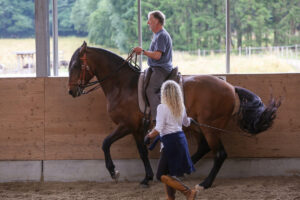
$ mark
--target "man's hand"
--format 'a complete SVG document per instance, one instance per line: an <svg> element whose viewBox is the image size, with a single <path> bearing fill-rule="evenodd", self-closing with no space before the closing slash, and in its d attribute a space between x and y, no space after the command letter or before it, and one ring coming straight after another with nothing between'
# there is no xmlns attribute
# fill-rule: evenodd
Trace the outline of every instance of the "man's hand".
<svg viewBox="0 0 300 200"><path fill-rule="evenodd" d="M140 55L143 51L144 50L140 47L136 47L132 50L138 55Z"/></svg>

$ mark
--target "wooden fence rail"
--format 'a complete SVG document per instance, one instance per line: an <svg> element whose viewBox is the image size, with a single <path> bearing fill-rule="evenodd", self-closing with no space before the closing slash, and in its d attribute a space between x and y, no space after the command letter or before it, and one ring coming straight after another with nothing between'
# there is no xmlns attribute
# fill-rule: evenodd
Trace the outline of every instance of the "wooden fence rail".
<svg viewBox="0 0 300 200"><path fill-rule="evenodd" d="M61 160L84 159L103 159L104 157L101 147L103 139L115 128L106 111L106 100L101 90L78 98L72 98L67 92L67 78L9 78L0 80L0 160ZM228 82L250 89L260 96L266 103L271 93L276 97L281 96L283 101L273 128L253 138L244 137L237 133L222 135L225 147L228 152L229 157L300 157L300 108L299 104L300 92L300 74L263 74L259 75L225 75ZM131 136L128 136L112 145L111 151L113 159L139 158L137 148ZM192 152L196 146L192 137L188 136ZM239 130L232 121L227 128L233 131ZM151 157L158 157L158 151L150 153Z"/></svg>

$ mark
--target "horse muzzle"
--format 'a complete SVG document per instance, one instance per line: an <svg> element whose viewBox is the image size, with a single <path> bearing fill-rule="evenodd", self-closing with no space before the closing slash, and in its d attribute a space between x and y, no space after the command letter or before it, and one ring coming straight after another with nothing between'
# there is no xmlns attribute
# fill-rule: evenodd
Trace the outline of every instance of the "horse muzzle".
<svg viewBox="0 0 300 200"><path fill-rule="evenodd" d="M78 97L83 93L83 90L79 87L78 87L74 89L69 89L69 93L73 98Z"/></svg>

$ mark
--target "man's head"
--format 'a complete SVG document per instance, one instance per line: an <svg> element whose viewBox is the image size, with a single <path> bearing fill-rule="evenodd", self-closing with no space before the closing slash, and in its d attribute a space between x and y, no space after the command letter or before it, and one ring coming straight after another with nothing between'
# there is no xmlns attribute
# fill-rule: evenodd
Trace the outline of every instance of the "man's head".
<svg viewBox="0 0 300 200"><path fill-rule="evenodd" d="M148 15L148 20L147 24L148 24L150 29L155 33L158 31L164 26L165 22L165 16L161 11L157 10L155 11L149 12Z"/></svg>

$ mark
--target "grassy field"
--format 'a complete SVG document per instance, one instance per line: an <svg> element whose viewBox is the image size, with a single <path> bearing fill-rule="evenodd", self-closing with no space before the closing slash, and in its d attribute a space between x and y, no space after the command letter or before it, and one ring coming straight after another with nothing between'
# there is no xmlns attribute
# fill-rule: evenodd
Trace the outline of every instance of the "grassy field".
<svg viewBox="0 0 300 200"><path fill-rule="evenodd" d="M287 63L286 61L274 55L252 55L251 57L245 56L237 56L231 55L231 73L287 73L300 72L300 69ZM173 62L175 66L178 66L182 74L213 74L224 73L226 72L225 61L225 55L202 56L198 57L197 55L191 55L186 52L179 52L175 51L173 57ZM2 76L6 73L15 73L19 74L24 72L23 67L18 64L16 53L17 52L35 51L35 42L33 37L28 39L0 39L0 64L1 64L0 68ZM86 40L89 46L101 47L90 43L87 38L69 37L59 37L58 45L60 53L59 56L60 60L64 60L69 61L74 51ZM67 75L67 68L62 67L59 72L60 75ZM117 49L107 49L114 52L119 55L121 54ZM143 68L147 68L146 59L144 57ZM127 57L127 54L122 54L123 59ZM52 41L50 41L50 49L52 49ZM51 61L52 59L52 53L51 55ZM25 60L24 62L30 62ZM35 62L35 57L33 61Z"/></svg>

